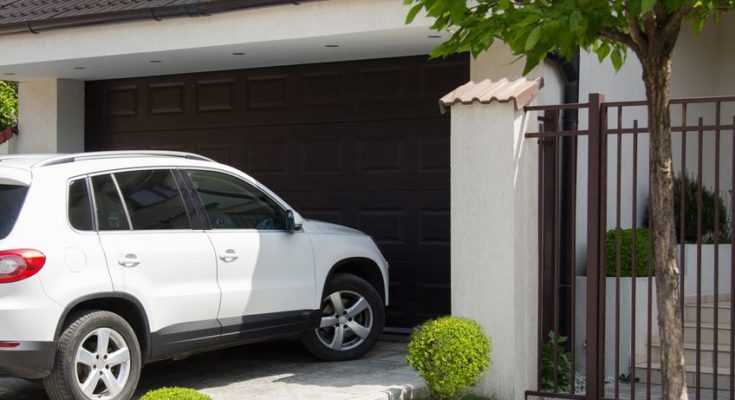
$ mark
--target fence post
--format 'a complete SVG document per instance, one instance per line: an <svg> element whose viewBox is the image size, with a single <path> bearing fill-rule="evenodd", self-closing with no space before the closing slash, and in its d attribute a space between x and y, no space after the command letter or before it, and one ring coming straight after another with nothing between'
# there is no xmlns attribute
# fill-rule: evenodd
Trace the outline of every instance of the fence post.
<svg viewBox="0 0 735 400"><path fill-rule="evenodd" d="M605 117L601 105L604 101L604 95L594 93L589 95L588 113L589 117L588 156L589 163L588 176L588 211L587 216L588 220L587 233L588 240L587 249L587 322L586 375L586 393L589 400L604 400L604 389L605 371L604 367L605 349L604 337L605 321L605 302L604 243L606 188L606 168L605 139L602 129Z"/></svg>

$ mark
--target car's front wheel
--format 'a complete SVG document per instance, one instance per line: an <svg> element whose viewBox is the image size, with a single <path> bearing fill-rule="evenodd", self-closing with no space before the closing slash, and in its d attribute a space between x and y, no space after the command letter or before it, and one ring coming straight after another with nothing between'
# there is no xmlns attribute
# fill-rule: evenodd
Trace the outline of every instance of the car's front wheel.
<svg viewBox="0 0 735 400"><path fill-rule="evenodd" d="M303 337L304 346L314 355L327 361L339 361L355 359L363 355L375 345L383 329L385 316L384 305L378 292L366 281L356 276L349 274L336 274L328 284L325 291L325 296L322 302L320 326L312 331L306 332Z"/></svg>
<svg viewBox="0 0 735 400"><path fill-rule="evenodd" d="M137 386L141 369L141 352L137 338L132 328L122 317L108 311L90 311L77 316L76 320L68 325L60 338L55 362L52 372L44 381L45 388L51 400L127 400L131 398Z"/></svg>

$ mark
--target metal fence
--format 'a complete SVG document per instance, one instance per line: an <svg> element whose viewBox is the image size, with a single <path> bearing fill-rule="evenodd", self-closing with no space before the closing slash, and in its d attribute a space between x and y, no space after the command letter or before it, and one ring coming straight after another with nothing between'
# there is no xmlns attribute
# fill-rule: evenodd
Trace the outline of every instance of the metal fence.
<svg viewBox="0 0 735 400"><path fill-rule="evenodd" d="M526 392L526 397L577 399L648 399L661 397L661 374L653 252L653 221L648 215L650 184L646 101L606 102L601 94L591 94L587 103L527 107L525 111L539 113L540 129L525 136L539 141L539 246L538 387ZM735 199L735 96L671 100L677 230L679 253L681 311L689 397L697 399L735 399L735 245L731 245L735 230L733 211Z"/></svg>

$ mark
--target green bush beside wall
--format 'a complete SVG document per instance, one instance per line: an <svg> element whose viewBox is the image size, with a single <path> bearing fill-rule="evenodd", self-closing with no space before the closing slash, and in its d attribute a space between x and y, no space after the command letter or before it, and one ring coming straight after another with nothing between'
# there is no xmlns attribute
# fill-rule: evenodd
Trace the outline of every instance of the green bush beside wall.
<svg viewBox="0 0 735 400"><path fill-rule="evenodd" d="M452 400L460 398L465 390L475 385L490 366L491 341L484 333L479 325L475 321L456 317L443 317L438 319L429 321L418 327L411 336L408 346L408 354L407 361L427 383L429 391L434 400Z"/></svg>
<svg viewBox="0 0 735 400"><path fill-rule="evenodd" d="M606 239L606 276L614 278L617 274L617 244L619 239L620 247L620 277L631 277L633 269L633 229L614 229L607 232ZM635 265L636 277L649 277L649 232L647 228L639 228L635 230L635 247L636 251L635 258ZM655 275L655 263L651 265L651 275Z"/></svg>

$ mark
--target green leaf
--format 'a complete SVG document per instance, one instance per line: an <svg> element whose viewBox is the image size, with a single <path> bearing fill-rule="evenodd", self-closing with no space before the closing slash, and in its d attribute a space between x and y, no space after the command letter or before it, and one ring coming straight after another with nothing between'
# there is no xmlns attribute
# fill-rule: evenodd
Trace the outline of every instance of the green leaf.
<svg viewBox="0 0 735 400"><path fill-rule="evenodd" d="M641 15L644 15L652 11L657 1L658 0L642 0L641 3Z"/></svg>
<svg viewBox="0 0 735 400"><path fill-rule="evenodd" d="M418 4L411 8L406 18L406 24L409 24L414 21L414 20L417 15L421 10L424 6L422 4Z"/></svg>
<svg viewBox="0 0 735 400"><path fill-rule="evenodd" d="M599 62L602 63L605 58L610 54L611 50L611 46L607 42L603 42L600 46L595 49L595 51L598 57Z"/></svg>
<svg viewBox="0 0 735 400"><path fill-rule="evenodd" d="M528 51L534 49L540 38L541 34L541 25L537 25L531 32L527 38L525 44L525 50Z"/></svg>
<svg viewBox="0 0 735 400"><path fill-rule="evenodd" d="M623 64L623 55L620 49L616 48L612 51L611 56L611 60L616 71L619 71Z"/></svg>

